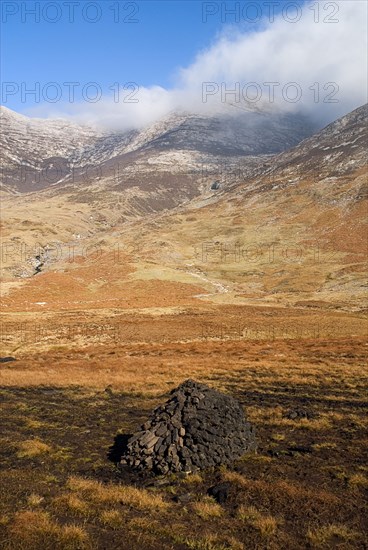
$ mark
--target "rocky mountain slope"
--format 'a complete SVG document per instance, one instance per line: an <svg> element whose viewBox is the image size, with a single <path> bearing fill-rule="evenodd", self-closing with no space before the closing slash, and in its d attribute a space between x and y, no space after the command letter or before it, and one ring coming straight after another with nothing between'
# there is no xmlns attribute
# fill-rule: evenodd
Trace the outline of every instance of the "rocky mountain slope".
<svg viewBox="0 0 368 550"><path fill-rule="evenodd" d="M174 113L144 129L115 133L77 125L67 121L55 120L30 119L3 107L1 117L2 137L3 189L25 193L73 185L80 188L88 184L101 183L105 180L110 190L116 180L120 190L134 186L140 187L143 173L142 189L146 186L147 173L152 174L154 181L149 192L153 193L158 175L166 179L172 174L197 177L202 175L202 165L210 165L215 167L224 164L224 158L229 165L239 162L239 158L246 157L251 159L256 156L273 154L286 150L313 133L314 125L303 115L276 114L264 116L254 113L227 114L215 117L194 115L189 113ZM193 189L187 191L188 198L193 197ZM184 176L178 186L186 185Z"/></svg>
<svg viewBox="0 0 368 550"><path fill-rule="evenodd" d="M177 290L181 296L196 286L192 299L218 303L333 308L360 310L365 309L367 240L366 167L367 106L363 106L298 144L295 148L277 155L245 156L217 156L174 147L183 147L179 129L171 150L165 150L164 132L161 123L139 135L127 137L133 150L117 156L118 164L111 157L103 164L110 174L88 171L89 178L85 181L82 164L73 181L58 183L40 191L29 193L6 194L3 201L3 237L8 248L3 258L3 272L10 290L18 285L17 281L42 276L47 288L47 275L51 277L50 295L57 294L59 303L64 297L58 294L57 273L62 272L63 288L78 281L78 287L71 291L70 302L82 303L86 292L92 292L88 302L102 297L97 268L103 266L103 288L120 304L120 296L131 282L134 288L133 294L146 293L151 284L169 286L173 304ZM123 254L128 281L121 286L121 265L116 264L116 251ZM106 256L96 264L96 255L85 252L97 248ZM219 189L210 189L214 178L220 181ZM39 293L34 282L31 293ZM10 293L15 299L19 292L14 290ZM28 254L22 254L21 247L26 247ZM36 252L35 242L42 253Z"/></svg>
<svg viewBox="0 0 368 550"><path fill-rule="evenodd" d="M306 117L302 115L278 114L268 114L261 115L255 112L237 112L213 116L196 115L188 113L171 115L138 134L127 150L141 149L166 151L171 150L196 151L206 154L224 156L235 156L275 154L290 148L315 131L315 125Z"/></svg>
<svg viewBox="0 0 368 550"><path fill-rule="evenodd" d="M288 169L305 176L309 174L316 180L328 177L340 176L351 173L358 168L366 165L368 160L367 145L367 134L368 104L366 104L332 123L319 132L303 141L294 148L273 159L273 170L281 171L286 177Z"/></svg>
<svg viewBox="0 0 368 550"><path fill-rule="evenodd" d="M141 254L152 261L188 273L207 284L209 300L282 303L290 305L301 303L347 308L354 306L360 309L366 308L367 216L367 166L368 106L364 105L333 123L292 149L271 158L247 177L242 174L211 196L196 198L184 210L171 215L165 214L153 223L139 224L139 233L129 232L140 245Z"/></svg>

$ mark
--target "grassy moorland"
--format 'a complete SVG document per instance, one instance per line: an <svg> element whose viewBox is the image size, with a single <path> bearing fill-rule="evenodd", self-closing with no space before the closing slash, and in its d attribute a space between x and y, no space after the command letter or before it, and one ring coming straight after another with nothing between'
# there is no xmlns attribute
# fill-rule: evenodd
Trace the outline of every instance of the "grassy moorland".
<svg viewBox="0 0 368 550"><path fill-rule="evenodd" d="M0 477L1 503L0 507L1 546L8 550L87 549L187 549L210 550L231 549L364 548L365 500L368 483L366 428L367 348L362 338L345 339L211 340L142 344L135 343L87 346L80 350L61 346L44 352L20 351L16 362L1 365L2 428L0 450L2 466ZM173 476L161 481L137 476L126 470L119 470L107 456L117 433L132 433L158 403L166 399L169 390L189 376L238 397L257 429L259 447L256 454L244 457L231 467L193 474L187 477ZM228 483L228 499L220 505L208 494L208 488L220 482ZM301 417L289 418L289 412L303 410Z"/></svg>
<svg viewBox="0 0 368 550"><path fill-rule="evenodd" d="M6 242L1 325L1 355L13 355L17 361L0 364L1 405L0 546L6 550L187 550L235 550L366 549L367 434L366 245L366 204L361 200L364 175L362 170L334 182L305 181L285 188L274 182L248 182L213 205L200 203L190 211L169 212L114 226L108 205L98 202L75 204L59 197L8 197L3 229ZM258 450L230 467L156 480L117 468L108 456L116 434L132 434L172 389L190 377L228 393L239 399L257 430ZM220 504L208 495L210 487L226 482L227 499ZM51 259L36 273L35 250L52 248ZM96 210L102 210L107 218L98 222Z"/></svg>

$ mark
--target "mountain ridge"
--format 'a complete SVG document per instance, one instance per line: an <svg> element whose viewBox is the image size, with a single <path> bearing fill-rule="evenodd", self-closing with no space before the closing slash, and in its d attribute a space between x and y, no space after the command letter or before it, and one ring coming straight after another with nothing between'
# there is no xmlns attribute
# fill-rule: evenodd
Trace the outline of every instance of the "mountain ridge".
<svg viewBox="0 0 368 550"><path fill-rule="evenodd" d="M77 125L68 121L58 120L29 119L23 115L14 114L7 108L2 115L2 158L4 167L3 184L20 192L29 192L48 188L48 181L32 187L28 183L49 165L53 169L58 164L62 167L59 171L63 174L59 179L55 176L53 183L68 182L71 170L68 166L80 172L87 166L101 166L112 161L126 165L126 155L146 155L147 161L155 164L154 158L165 153L181 152L185 158L189 152L193 153L193 158L200 155L213 164L224 158L236 160L242 157L253 157L274 154L291 147L313 132L314 126L307 118L301 115L270 115L263 117L255 113L208 116L185 113L173 113L141 130L132 130L120 133L97 130L91 127ZM25 167L27 173L21 182L20 171ZM156 168L160 172L160 162ZM186 168L184 159L182 168Z"/></svg>
<svg viewBox="0 0 368 550"><path fill-rule="evenodd" d="M144 148L126 154L123 175L113 173L115 166L112 158L105 164L111 168L111 173L102 177L91 173L90 182L83 181L83 172L76 175L76 180L54 188L4 197L3 234L12 252L2 268L11 287L23 278L32 278L38 262L35 251L26 262L16 251L23 242L31 252L38 241L43 251L51 249L73 250L93 273L96 268L90 259L83 257L83 250L97 246L109 251L114 259L117 245L134 272L133 278L144 293L147 281L164 279L176 284L202 285L204 291L195 293L198 299L216 303L281 305L290 308L302 303L304 307L338 308L360 311L365 309L367 243L365 238L367 226L366 157L365 147L368 112L366 104L280 155L238 158L226 156L227 166L220 168L219 157L180 150L156 150L147 156ZM44 252L43 275L65 272L66 280L79 270L77 263L71 268L66 257L51 258ZM117 276L118 266L106 257L104 275L108 280ZM208 162L208 173L204 174L200 162ZM214 178L220 182L219 188L211 189ZM88 270L79 274L83 281Z"/></svg>

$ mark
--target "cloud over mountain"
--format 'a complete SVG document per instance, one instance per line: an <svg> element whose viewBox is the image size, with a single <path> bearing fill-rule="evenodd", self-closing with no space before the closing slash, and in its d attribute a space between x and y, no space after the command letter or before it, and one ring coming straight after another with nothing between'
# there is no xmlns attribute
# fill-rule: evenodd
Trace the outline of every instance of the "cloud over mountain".
<svg viewBox="0 0 368 550"><path fill-rule="evenodd" d="M117 129L141 128L174 110L185 110L200 113L224 111L236 113L236 109L275 109L283 111L301 110L318 118L324 124L367 102L367 37L366 32L367 4L359 0L328 2L322 1L317 3L309 1L292 10L276 16L274 21L264 20L255 27L242 30L241 26L228 26L212 45L200 52L189 66L178 69L175 88L170 89L154 86L147 88L140 87L134 96L120 94L118 101L110 93L97 102L43 104L28 113L39 116L67 116L82 122L94 123Z"/></svg>

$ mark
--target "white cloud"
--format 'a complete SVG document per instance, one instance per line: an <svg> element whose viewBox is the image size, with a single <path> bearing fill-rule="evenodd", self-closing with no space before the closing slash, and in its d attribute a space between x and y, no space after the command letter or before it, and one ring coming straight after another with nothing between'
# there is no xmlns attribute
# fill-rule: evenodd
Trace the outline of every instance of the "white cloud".
<svg viewBox="0 0 368 550"><path fill-rule="evenodd" d="M271 23L265 24L257 30L244 32L233 27L227 28L214 44L204 51L199 53L191 65L178 71L177 85L174 89L166 90L160 87L141 88L137 94L138 103L115 103L111 97L103 97L98 103L58 104L57 111L50 112L50 104L44 104L36 109L38 115L67 115L79 121L99 123L110 127L122 129L143 126L156 120L173 110L179 109L200 112L227 110L231 112L236 110L227 104L231 103L240 108L247 108L243 98L246 92L251 99L256 92L255 86L247 87L249 83L258 83L261 95L259 101L252 104L259 108L275 108L288 111L301 109L318 117L322 125L346 113L367 101L367 3L359 0L320 2L319 22L314 22L314 13L310 8L310 1L303 5L300 20L294 24L279 16ZM323 22L331 11L327 4L338 5L338 11L333 18L339 21L334 23ZM274 86L274 103L270 102L272 85L264 86L266 82L279 84ZM301 92L301 98L296 102L287 101L286 95L292 99ZM237 96L226 94L226 90L238 88ZM207 101L203 102L203 90L212 91L207 97ZM336 102L327 102L329 98Z"/></svg>

